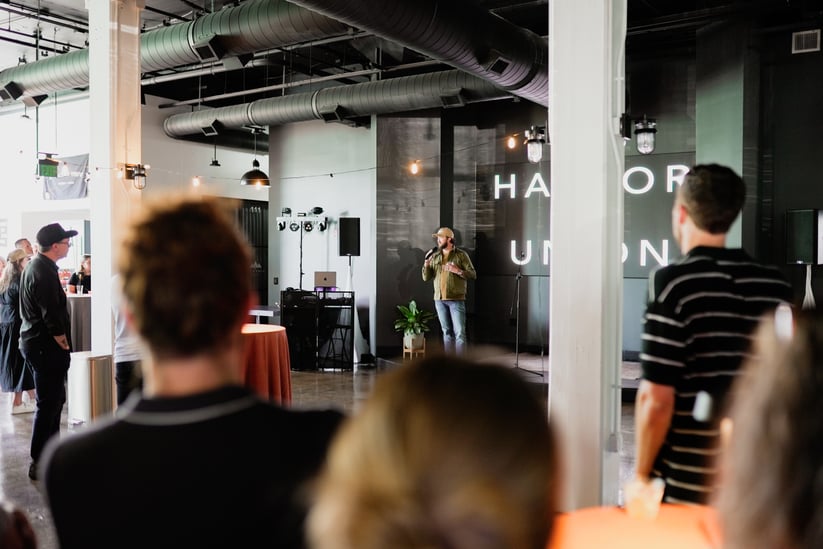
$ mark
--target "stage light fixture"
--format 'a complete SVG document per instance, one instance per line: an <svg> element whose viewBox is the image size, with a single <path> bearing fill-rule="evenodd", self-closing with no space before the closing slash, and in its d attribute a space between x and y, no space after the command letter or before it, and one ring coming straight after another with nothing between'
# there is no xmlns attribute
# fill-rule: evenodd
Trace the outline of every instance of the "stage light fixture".
<svg viewBox="0 0 823 549"><path fill-rule="evenodd" d="M290 230L294 232L300 230L301 226L297 221L292 221L289 226Z"/></svg>

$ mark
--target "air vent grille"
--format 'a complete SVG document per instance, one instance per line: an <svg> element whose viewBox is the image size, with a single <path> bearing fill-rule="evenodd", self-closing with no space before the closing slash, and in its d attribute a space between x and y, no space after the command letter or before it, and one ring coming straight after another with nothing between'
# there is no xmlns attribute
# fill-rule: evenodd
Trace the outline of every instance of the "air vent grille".
<svg viewBox="0 0 823 549"><path fill-rule="evenodd" d="M815 29L815 30L796 32L792 33L792 54L815 52L820 51L820 29Z"/></svg>

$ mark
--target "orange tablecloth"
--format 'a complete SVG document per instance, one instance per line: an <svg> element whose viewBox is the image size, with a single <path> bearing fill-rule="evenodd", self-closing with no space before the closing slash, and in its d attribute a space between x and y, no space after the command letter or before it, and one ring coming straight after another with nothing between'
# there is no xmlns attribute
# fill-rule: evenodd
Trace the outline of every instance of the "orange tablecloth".
<svg viewBox="0 0 823 549"><path fill-rule="evenodd" d="M616 507L593 507L560 514L555 519L554 534L548 549L589 549L598 548L621 549L708 549L721 547L721 538L716 515L712 508L705 506L662 504L658 516L653 520L629 517L623 509Z"/></svg>
<svg viewBox="0 0 823 549"><path fill-rule="evenodd" d="M287 404L291 402L291 385L289 348L285 328L277 325L255 324L248 323L243 325L242 332L244 337L246 350L245 355L243 379L245 385L254 389L263 397L276 402Z"/></svg>

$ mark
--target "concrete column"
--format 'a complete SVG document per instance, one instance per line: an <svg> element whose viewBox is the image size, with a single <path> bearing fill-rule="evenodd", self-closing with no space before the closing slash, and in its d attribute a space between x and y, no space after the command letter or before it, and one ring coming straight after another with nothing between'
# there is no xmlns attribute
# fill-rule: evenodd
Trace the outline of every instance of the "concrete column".
<svg viewBox="0 0 823 549"><path fill-rule="evenodd" d="M141 154L140 49L139 50L141 0L97 0L87 3L89 10L90 141L90 171L91 237L95 282L92 294L92 355L112 354L113 337L110 282L117 255L117 248L127 220L140 203L140 192L133 187L132 182L118 176L118 170L126 163L144 163ZM152 182L149 173L148 186Z"/></svg>
<svg viewBox="0 0 823 549"><path fill-rule="evenodd" d="M619 117L624 108L624 48L626 17L626 0L558 0L550 2L550 32L549 135L551 146L551 229L552 255L551 262L549 415L560 431L562 506L564 510L617 502L619 468L622 277L621 248L623 233L623 198L621 186L625 149L619 133Z"/></svg>

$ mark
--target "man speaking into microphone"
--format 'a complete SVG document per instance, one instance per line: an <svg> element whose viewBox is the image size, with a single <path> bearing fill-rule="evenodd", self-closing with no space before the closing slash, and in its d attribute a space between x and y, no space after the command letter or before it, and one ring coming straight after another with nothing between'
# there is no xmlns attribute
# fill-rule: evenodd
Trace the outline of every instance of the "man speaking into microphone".
<svg viewBox="0 0 823 549"><path fill-rule="evenodd" d="M424 281L434 280L434 303L441 326L445 353L464 354L466 345L466 311L465 302L468 279L476 279L477 275L473 265L467 253L455 246L453 231L447 227L441 227L432 237L437 239L437 246L427 253L422 270L422 277Z"/></svg>

